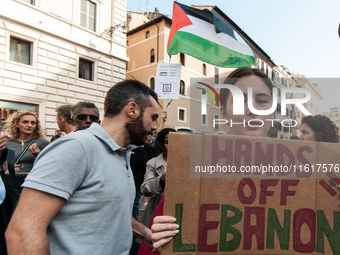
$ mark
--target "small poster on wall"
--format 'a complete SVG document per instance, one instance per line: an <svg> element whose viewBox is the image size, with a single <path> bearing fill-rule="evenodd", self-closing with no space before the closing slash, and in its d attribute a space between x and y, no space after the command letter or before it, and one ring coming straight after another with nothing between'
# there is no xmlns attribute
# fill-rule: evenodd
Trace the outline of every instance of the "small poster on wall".
<svg viewBox="0 0 340 255"><path fill-rule="evenodd" d="M181 65L179 64L163 63L158 63L157 67L155 91L160 99L178 99L179 97L180 80L181 74Z"/></svg>

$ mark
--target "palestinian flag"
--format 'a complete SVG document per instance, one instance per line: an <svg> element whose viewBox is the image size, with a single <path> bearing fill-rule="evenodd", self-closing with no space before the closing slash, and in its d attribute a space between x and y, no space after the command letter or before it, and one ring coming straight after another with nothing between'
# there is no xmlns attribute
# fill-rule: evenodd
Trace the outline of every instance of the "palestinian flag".
<svg viewBox="0 0 340 255"><path fill-rule="evenodd" d="M174 55L180 53L188 54L202 61L218 67L232 67L236 68L246 66L251 67L254 62L253 52L247 44L236 39L235 33L233 29L216 14L207 9L203 10L192 8L174 1L172 25L167 47L167 53L170 55Z"/></svg>

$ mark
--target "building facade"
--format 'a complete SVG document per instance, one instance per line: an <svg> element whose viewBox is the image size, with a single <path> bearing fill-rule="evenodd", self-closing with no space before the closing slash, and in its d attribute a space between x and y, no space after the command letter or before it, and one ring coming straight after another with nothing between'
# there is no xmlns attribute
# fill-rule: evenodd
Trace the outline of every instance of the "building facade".
<svg viewBox="0 0 340 255"><path fill-rule="evenodd" d="M340 107L333 107L329 109L331 110L327 112L322 113L324 114L322 115L324 115L330 118L336 125L340 130Z"/></svg>
<svg viewBox="0 0 340 255"><path fill-rule="evenodd" d="M127 70L127 78L134 78L140 80L154 88L156 75L157 62L164 63L178 63L182 64L180 95L178 100L173 100L167 109L169 118L166 125L181 131L216 133L228 133L227 125L214 125L213 120L222 118L219 104L215 105L213 101L209 97L207 107L207 115L197 116L190 115L190 108L201 108L201 95L202 91L195 89L195 84L191 84L191 80L194 78L207 80L207 84L222 83L227 76L235 68L221 68L210 65L190 56L183 54L179 54L169 57L166 52L168 39L172 20L167 16L158 14L154 19L147 21L145 17L155 17L154 13L149 14L141 13L129 13L130 20L129 25L130 29L127 34L128 45L127 54L130 59ZM226 15L217 7L207 6L194 6L200 9L209 9L216 13L238 33L246 43L250 46L254 53L255 61L253 67L258 68L265 72L272 81L274 86L278 88L278 103L281 99L281 89L284 87L296 88L296 82L293 78L286 70L279 66L240 28ZM281 115L280 103L274 117L276 120L275 126L278 130L277 137L287 139L292 135L296 133L296 128L281 128L282 119L295 119L294 108L291 104L287 106L286 116ZM292 121L284 124L292 125ZM160 102L164 106L166 102Z"/></svg>
<svg viewBox="0 0 340 255"><path fill-rule="evenodd" d="M126 53L126 35L122 29L126 23L126 0L58 0L4 0L0 9L0 99L1 117L7 117L10 113L19 109L25 109L37 112L43 128L47 129L49 136L53 135L57 125L55 121L56 115L55 109L58 105L67 103L74 104L83 100L95 103L102 113L105 94L111 86L125 78L126 64L128 60Z"/></svg>

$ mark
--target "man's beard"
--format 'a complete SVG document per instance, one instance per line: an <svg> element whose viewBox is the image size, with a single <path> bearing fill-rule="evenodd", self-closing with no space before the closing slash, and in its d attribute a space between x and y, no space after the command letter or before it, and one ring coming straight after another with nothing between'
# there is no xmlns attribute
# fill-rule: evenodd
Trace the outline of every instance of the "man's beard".
<svg viewBox="0 0 340 255"><path fill-rule="evenodd" d="M141 113L138 117L126 123L125 127L127 130L129 134L130 138L130 143L136 145L142 145L144 144L144 140L146 135L149 131L145 130L143 123L143 116Z"/></svg>

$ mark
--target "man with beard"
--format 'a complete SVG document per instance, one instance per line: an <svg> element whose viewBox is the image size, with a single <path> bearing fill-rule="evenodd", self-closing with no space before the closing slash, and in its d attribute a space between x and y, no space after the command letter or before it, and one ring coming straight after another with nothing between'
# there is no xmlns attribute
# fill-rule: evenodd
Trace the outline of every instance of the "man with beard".
<svg viewBox="0 0 340 255"><path fill-rule="evenodd" d="M74 105L71 112L71 116L73 121L73 123L76 129L76 131L86 129L90 127L92 123L96 123L100 124L99 115L99 111L97 107L94 103L83 101L81 101Z"/></svg>
<svg viewBox="0 0 340 255"><path fill-rule="evenodd" d="M137 237L141 238L151 246L151 230L143 225L131 216L135 194L133 176L130 166L131 144L140 145L144 143L145 134L156 129L156 120L158 116L157 94L144 84L135 80L125 80L112 87L107 93L104 104L104 119L100 125L93 123L90 128L82 132L75 132L55 141L38 155L33 168L23 184L23 189L20 199L6 233L6 238L9 254L128 254L132 243L132 233Z"/></svg>

